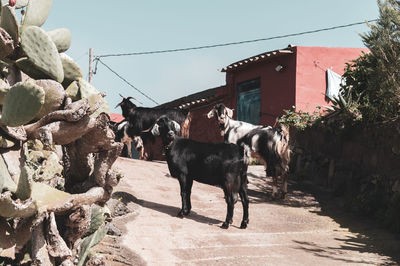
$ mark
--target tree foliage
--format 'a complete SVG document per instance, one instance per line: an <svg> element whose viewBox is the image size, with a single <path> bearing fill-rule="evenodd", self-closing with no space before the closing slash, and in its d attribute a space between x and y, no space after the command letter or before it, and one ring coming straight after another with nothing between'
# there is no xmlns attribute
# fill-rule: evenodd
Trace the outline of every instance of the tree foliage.
<svg viewBox="0 0 400 266"><path fill-rule="evenodd" d="M343 91L349 93L353 99L358 99L359 109L362 114L364 122L376 122L394 120L398 118L400 113L400 6L395 0L378 0L380 17L375 24L369 24L370 32L361 35L365 46L370 49L370 53L365 53L357 59L346 65L346 69L344 75L347 84L343 87Z"/></svg>

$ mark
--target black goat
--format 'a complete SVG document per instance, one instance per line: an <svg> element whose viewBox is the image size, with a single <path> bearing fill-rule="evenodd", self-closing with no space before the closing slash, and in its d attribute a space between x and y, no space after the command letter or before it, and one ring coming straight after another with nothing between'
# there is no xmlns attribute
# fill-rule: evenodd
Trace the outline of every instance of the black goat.
<svg viewBox="0 0 400 266"><path fill-rule="evenodd" d="M181 130L179 124L165 116L157 120L151 131L154 136L161 136L166 155L168 166L171 176L179 179L181 193L182 207L178 214L178 218L188 215L191 209L191 201L190 199L193 180L203 183L211 185L219 186L223 189L227 206L227 213L225 221L221 227L227 229L232 222L234 205L237 200L237 194L239 193L243 207L243 217L240 228L245 229L249 221L248 216L248 210L249 202L247 192L247 165L244 161L244 152L242 148L234 144L220 143L204 143L179 137L174 135Z"/></svg>
<svg viewBox="0 0 400 266"><path fill-rule="evenodd" d="M121 94L122 100L116 107L120 106L122 110L122 114L129 123L127 133L132 139L132 136L140 136L142 132L152 127L158 118L164 115L182 125L189 122L187 120L189 117L187 109L167 108L158 108L138 107L130 101L133 97L124 98ZM187 128L182 126L182 132L182 136L187 137L188 133L183 131Z"/></svg>

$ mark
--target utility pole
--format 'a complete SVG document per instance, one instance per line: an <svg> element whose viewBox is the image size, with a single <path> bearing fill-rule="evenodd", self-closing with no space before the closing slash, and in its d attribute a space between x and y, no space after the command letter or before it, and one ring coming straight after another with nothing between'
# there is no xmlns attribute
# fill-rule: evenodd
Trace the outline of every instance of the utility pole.
<svg viewBox="0 0 400 266"><path fill-rule="evenodd" d="M88 81L91 85L92 82L93 74L93 48L89 48L89 76Z"/></svg>

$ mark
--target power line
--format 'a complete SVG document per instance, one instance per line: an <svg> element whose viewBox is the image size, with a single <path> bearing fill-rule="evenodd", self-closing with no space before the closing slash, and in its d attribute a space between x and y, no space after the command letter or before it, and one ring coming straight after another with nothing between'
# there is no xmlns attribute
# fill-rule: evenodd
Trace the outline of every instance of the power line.
<svg viewBox="0 0 400 266"><path fill-rule="evenodd" d="M315 30L305 31L297 33L288 34L256 39L234 42L210 45L201 46L185 48L170 49L164 50L160 50L141 52L125 53L100 55L96 57L98 58L124 56L148 55L153 54L169 53L195 50L205 49L243 44L250 43L258 42L284 38L298 36L315 33L343 28L350 27L363 24L377 21L377 18L372 20L368 20L364 22L359 22L342 25L319 29Z"/></svg>
<svg viewBox="0 0 400 266"><path fill-rule="evenodd" d="M124 78L114 70L111 68L106 64L102 61L101 61L99 57L97 57L93 60L96 61L95 69L94 74L96 74L97 70L97 63L99 62L113 73L122 80L145 97L156 104L157 105L159 105L159 103L157 102L149 96L144 93L139 89L137 88Z"/></svg>

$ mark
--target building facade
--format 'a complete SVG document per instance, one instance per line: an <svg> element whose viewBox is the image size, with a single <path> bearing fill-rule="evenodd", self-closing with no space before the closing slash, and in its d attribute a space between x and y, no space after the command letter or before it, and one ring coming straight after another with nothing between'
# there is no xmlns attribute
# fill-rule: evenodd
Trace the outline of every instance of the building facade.
<svg viewBox="0 0 400 266"><path fill-rule="evenodd" d="M299 110L311 113L315 111L317 106L329 105L329 101L326 95L328 81L327 70L343 75L346 64L360 56L364 52L368 52L367 48L339 48L290 46L286 48L264 53L233 63L221 70L226 73L226 85L189 95L161 105L161 107L189 108L192 118L190 133L190 138L205 142L220 142L224 140L220 134L215 119L207 119L206 114L218 103L223 103L230 108L234 109L234 119L249 122L254 124L273 125L278 117L294 106ZM163 159L158 146L153 144L154 154L154 159Z"/></svg>

